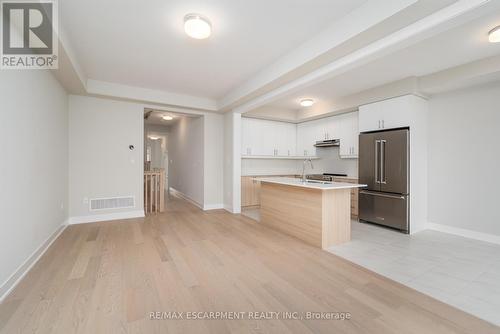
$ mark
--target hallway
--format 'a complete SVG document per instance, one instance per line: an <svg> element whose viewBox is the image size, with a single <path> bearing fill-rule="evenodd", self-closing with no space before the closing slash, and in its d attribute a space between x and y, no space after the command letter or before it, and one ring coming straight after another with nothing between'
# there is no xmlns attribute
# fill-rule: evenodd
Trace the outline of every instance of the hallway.
<svg viewBox="0 0 500 334"><path fill-rule="evenodd" d="M251 332L274 333L446 333L459 332L494 333L499 329L472 316L364 269L336 256L264 227L246 217L217 210L204 212L183 200L171 196L166 204L166 213L145 218L69 226L0 307L0 333L36 333L244 333ZM243 320L186 320L187 313L180 314L184 319L166 319L165 314L172 312L214 311L243 313ZM328 312L323 314L338 316L349 314L350 319L332 320L280 319L273 316L268 320L249 319L270 312L282 312L301 317L309 312ZM150 312L162 312L160 319L150 320Z"/></svg>

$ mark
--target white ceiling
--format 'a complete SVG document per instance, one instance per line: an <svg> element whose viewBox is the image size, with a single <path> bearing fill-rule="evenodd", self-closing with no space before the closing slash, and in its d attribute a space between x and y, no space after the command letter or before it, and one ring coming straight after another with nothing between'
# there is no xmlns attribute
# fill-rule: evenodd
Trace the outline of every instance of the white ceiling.
<svg viewBox="0 0 500 334"><path fill-rule="evenodd" d="M165 111L157 111L155 110L150 114L148 118L144 120L144 123L150 125L159 125L168 127L174 124L180 120L181 118L185 118L187 117L191 118L195 117L199 117L199 116L187 114L178 113ZM164 116L171 116L174 118L171 120L164 120L162 117ZM148 111L150 110L145 110L145 115Z"/></svg>
<svg viewBox="0 0 500 334"><path fill-rule="evenodd" d="M128 0L65 0L59 2L61 22L71 42L86 75L90 79L216 99L221 97L263 68L315 35L333 22L340 19L367 0L206 0L202 1L182 0L150 0L146 1ZM207 40L192 40L183 33L183 16L191 12L201 13L209 18L213 25L213 35Z"/></svg>
<svg viewBox="0 0 500 334"><path fill-rule="evenodd" d="M283 110L288 110L292 113L301 109L299 102L302 97L313 97L318 103L313 108L325 108L321 112L326 113L331 112L327 108L339 98L408 77L419 77L467 63L500 54L500 43L494 44L488 42L487 32L500 23L500 11L493 13L474 20L412 45L404 49L382 57L376 60L327 80L302 89L289 95L282 97L255 110L261 113L265 110L271 117L275 108L276 114L283 115Z"/></svg>

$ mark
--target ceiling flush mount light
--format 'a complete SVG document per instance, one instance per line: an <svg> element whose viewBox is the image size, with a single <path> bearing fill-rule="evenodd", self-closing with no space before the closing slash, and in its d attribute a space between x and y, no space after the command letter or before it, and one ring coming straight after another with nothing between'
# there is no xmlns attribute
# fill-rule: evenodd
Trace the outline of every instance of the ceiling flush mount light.
<svg viewBox="0 0 500 334"><path fill-rule="evenodd" d="M305 99L300 100L300 105L304 107L309 107L313 105L314 104L314 100L309 98Z"/></svg>
<svg viewBox="0 0 500 334"><path fill-rule="evenodd" d="M500 42L500 26L498 26L490 30L488 34L489 42L493 43L497 43Z"/></svg>
<svg viewBox="0 0 500 334"><path fill-rule="evenodd" d="M148 138L151 140L157 140L160 138L156 136L149 136Z"/></svg>
<svg viewBox="0 0 500 334"><path fill-rule="evenodd" d="M161 117L163 118L161 119L168 121L173 120L173 117L171 116L165 115Z"/></svg>
<svg viewBox="0 0 500 334"><path fill-rule="evenodd" d="M184 18L184 29L187 35L195 39L205 39L210 36L212 31L212 27L210 21L206 18L199 14L195 14L187 14Z"/></svg>

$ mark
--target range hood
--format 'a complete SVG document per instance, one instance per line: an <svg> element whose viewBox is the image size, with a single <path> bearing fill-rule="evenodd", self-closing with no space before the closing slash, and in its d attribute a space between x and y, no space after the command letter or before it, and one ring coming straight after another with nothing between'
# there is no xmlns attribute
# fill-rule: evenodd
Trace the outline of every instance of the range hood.
<svg viewBox="0 0 500 334"><path fill-rule="evenodd" d="M333 139L329 140L318 141L313 145L316 147L338 147L340 144L340 140L338 139Z"/></svg>

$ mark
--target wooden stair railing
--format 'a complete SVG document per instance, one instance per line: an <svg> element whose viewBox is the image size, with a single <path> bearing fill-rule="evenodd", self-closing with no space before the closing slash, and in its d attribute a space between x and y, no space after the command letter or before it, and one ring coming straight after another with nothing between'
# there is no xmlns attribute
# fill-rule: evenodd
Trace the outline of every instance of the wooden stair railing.
<svg viewBox="0 0 500 334"><path fill-rule="evenodd" d="M144 209L146 214L150 214L155 213L164 212L164 208L165 180L165 169L155 169L153 170L144 172Z"/></svg>

